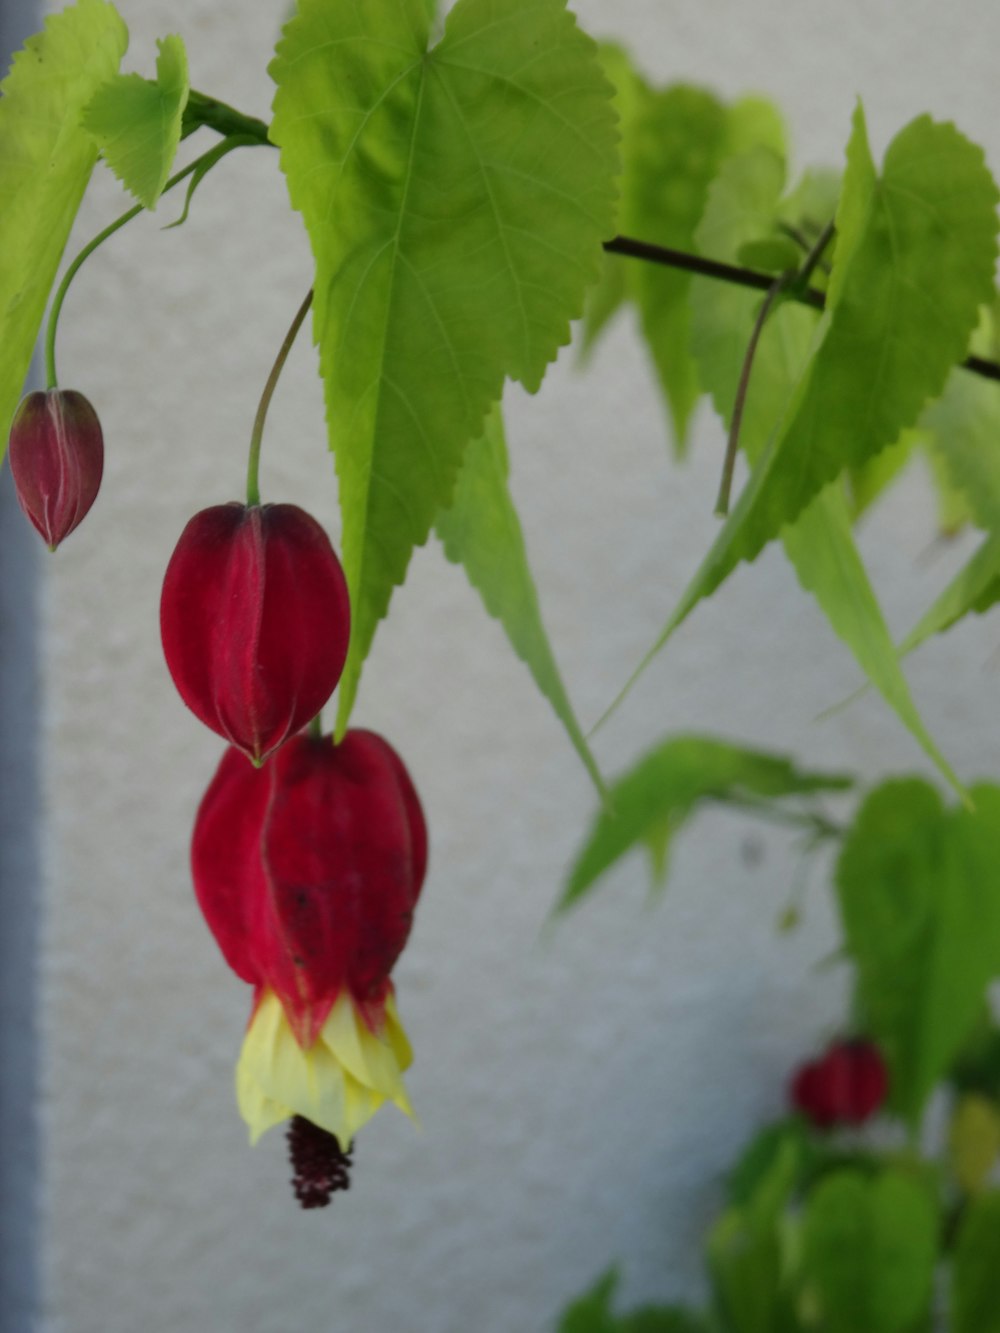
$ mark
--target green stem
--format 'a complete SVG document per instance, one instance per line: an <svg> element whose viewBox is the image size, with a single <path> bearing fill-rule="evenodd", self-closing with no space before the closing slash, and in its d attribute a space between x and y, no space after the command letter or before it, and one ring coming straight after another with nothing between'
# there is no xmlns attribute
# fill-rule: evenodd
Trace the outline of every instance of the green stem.
<svg viewBox="0 0 1000 1333"><path fill-rule="evenodd" d="M47 327L45 345L45 356L47 388L51 390L56 388L58 383L55 360L55 345L57 328L63 304L72 281L83 264L95 250L119 230L145 210L144 204L136 204L103 230L84 247L65 272L52 304ZM179 183L206 165L212 165L228 152L252 141L245 136L216 146L190 163L168 180L161 193L165 194Z"/></svg>
<svg viewBox="0 0 1000 1333"><path fill-rule="evenodd" d="M264 388L252 430L247 475L247 506L260 505L259 476L260 455L265 421L273 394L296 337L312 303L314 292L310 289L290 326Z"/></svg>
<svg viewBox="0 0 1000 1333"><path fill-rule="evenodd" d="M249 138L260 144L269 145L268 125L258 118L248 116L225 103L191 89L184 112L182 133L185 138L203 126L209 128L226 137L240 136Z"/></svg>

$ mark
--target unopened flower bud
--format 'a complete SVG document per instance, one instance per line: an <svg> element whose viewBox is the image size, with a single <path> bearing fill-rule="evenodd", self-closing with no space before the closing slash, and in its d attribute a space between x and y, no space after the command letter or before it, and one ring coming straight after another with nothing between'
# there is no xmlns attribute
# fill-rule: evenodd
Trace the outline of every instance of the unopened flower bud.
<svg viewBox="0 0 1000 1333"><path fill-rule="evenodd" d="M288 504L246 506L235 502L204 509L189 521L168 564L161 597L161 633L166 662L181 697L198 718L258 763L318 714L337 685L346 658L350 628L349 598L341 565L322 527L301 508Z"/></svg>
<svg viewBox="0 0 1000 1333"><path fill-rule="evenodd" d="M104 454L102 431L95 410L81 393L69 390L52 389L30 393L22 400L12 422L9 445L9 459L19 504L52 551L78 526L93 504L101 484Z"/></svg>

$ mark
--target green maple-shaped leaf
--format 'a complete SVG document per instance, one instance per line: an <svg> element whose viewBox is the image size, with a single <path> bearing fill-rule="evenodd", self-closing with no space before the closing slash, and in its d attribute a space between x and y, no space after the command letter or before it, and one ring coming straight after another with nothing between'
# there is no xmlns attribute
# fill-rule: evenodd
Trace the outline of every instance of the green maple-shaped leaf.
<svg viewBox="0 0 1000 1333"><path fill-rule="evenodd" d="M955 786L958 781L925 729L914 704L890 634L853 537L845 490L838 480L822 490L781 535L802 587L814 595L830 624L913 735ZM759 149L728 160L713 185L696 240L702 253L727 261L751 241L770 232L782 210L783 162L772 153ZM752 465L762 456L773 426L791 397L808 360L819 316L801 305L780 306L766 326L758 346L740 433L741 444ZM715 281L697 280L692 288L692 343L703 382L724 422L729 425L745 354L761 297Z"/></svg>
<svg viewBox="0 0 1000 1333"><path fill-rule="evenodd" d="M500 621L515 652L528 667L539 688L552 705L599 792L604 793L601 776L566 692L546 633L521 527L508 488L508 458L501 410L497 405L487 419L484 434L467 448L451 506L437 516L435 527L449 561L462 565L472 586L478 591L488 613Z"/></svg>
<svg viewBox="0 0 1000 1333"><path fill-rule="evenodd" d="M941 397L929 406L921 418L921 425L929 434L932 447L953 486L965 497L974 521L983 528L995 532L1000 531L1000 384L958 367L952 373Z"/></svg>
<svg viewBox="0 0 1000 1333"><path fill-rule="evenodd" d="M934 789L918 779L885 783L867 798L844 845L835 877L847 944L857 966L857 993L872 1036L880 1042L890 1067L890 1104L913 1124L917 1122L929 1095L980 1018L988 984L1000 974L1000 787L982 783L970 789L975 809L946 809Z"/></svg>
<svg viewBox="0 0 1000 1333"><path fill-rule="evenodd" d="M642 665L649 661L702 599L712 594L741 561L753 560L841 471L864 463L915 423L925 402L941 393L951 368L963 357L981 305L991 299L996 251L996 187L979 151L952 126L922 116L899 132L887 151L881 177L876 174L860 106L856 112L837 218L837 243L820 343L741 496L671 618Z"/></svg>
<svg viewBox="0 0 1000 1333"><path fill-rule="evenodd" d="M51 287L67 240L97 156L96 144L79 125L80 115L98 87L116 71L127 46L128 32L113 6L101 0L82 0L48 19L42 32L28 39L0 90L0 344L4 348L0 376L0 459L6 449L9 424L27 374Z"/></svg>
<svg viewBox="0 0 1000 1333"><path fill-rule="evenodd" d="M430 50L424 0L302 0L270 66L277 86L272 127L294 206L304 215L316 261L314 332L319 345L331 443L336 458L343 515L343 553L353 610L352 646L342 681L338 729L346 727L365 657L395 586L403 581L413 547L424 542L435 516L451 498L464 447L482 431L483 418L509 376L534 392L583 307L585 289L599 274L602 242L612 231L617 163L615 116L594 43L578 29L563 0L460 0L448 15L443 39Z"/></svg>
<svg viewBox="0 0 1000 1333"><path fill-rule="evenodd" d="M82 123L94 137L108 165L129 191L147 208L154 209L168 177L180 142L183 116L189 93L187 57L182 39L175 34L158 41L157 78L149 81L137 74L116 75L101 87L86 108Z"/></svg>
<svg viewBox="0 0 1000 1333"><path fill-rule="evenodd" d="M858 1171L840 1170L823 1178L809 1196L804 1215L802 1263L805 1276L822 1317L819 1326L831 1333L906 1333L922 1324L931 1303L938 1252L938 1211L928 1191L910 1176L890 1171L868 1180Z"/></svg>
<svg viewBox="0 0 1000 1333"><path fill-rule="evenodd" d="M738 805L850 788L852 780L845 775L800 771L788 758L695 736L673 738L657 747L611 786L607 807L597 815L586 841L572 867L558 906L561 911L578 901L609 868L635 847L645 845L653 857L654 876L664 878L670 839L699 805L708 802Z"/></svg>

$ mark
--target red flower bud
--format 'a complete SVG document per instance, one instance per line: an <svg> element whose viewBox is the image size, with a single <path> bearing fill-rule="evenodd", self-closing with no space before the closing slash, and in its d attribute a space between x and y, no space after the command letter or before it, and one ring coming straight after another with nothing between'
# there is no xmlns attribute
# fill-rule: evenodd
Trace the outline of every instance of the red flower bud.
<svg viewBox="0 0 1000 1333"><path fill-rule="evenodd" d="M103 439L99 420L89 401L80 392L52 389L28 394L20 404L12 422L9 445L9 459L19 504L52 551L85 517L97 496L103 473Z"/></svg>
<svg viewBox="0 0 1000 1333"><path fill-rule="evenodd" d="M350 619L348 594L341 566L322 527L300 508L287 504L245 506L235 502L204 509L189 521L168 564L161 597L161 633L166 662L182 699L199 719L259 763L321 711L339 681L348 649Z"/></svg>
<svg viewBox="0 0 1000 1333"><path fill-rule="evenodd" d="M796 1070L789 1093L794 1106L818 1127L826 1129L838 1124L861 1125L883 1105L888 1089L888 1078L885 1064L878 1047L868 1040L835 1041L820 1060L807 1063Z"/></svg>
<svg viewBox="0 0 1000 1333"><path fill-rule="evenodd" d="M407 939L427 862L426 828L417 795L402 762L386 742L370 731L354 730L336 747L330 739L300 734L284 745L263 769L253 769L235 749L227 751L203 799L196 820L192 848L193 880L200 907L229 965L245 982L275 991L301 1047L311 1045L342 990L378 1025L390 987L388 976Z"/></svg>

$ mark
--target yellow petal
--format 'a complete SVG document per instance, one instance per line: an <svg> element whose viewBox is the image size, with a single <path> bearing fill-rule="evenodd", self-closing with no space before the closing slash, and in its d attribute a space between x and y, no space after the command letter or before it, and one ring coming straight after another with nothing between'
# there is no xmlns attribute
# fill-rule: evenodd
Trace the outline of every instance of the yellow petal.
<svg viewBox="0 0 1000 1333"><path fill-rule="evenodd" d="M277 995L264 991L245 1037L236 1072L237 1101L253 1142L275 1124L298 1113L333 1134L345 1148L384 1101L391 1100L407 1114L413 1115L402 1079L402 1068L409 1063L410 1048L394 1007L387 1005L386 1029L381 1036L372 1033L345 992L339 997L315 1043L305 1051L298 1045Z"/></svg>

